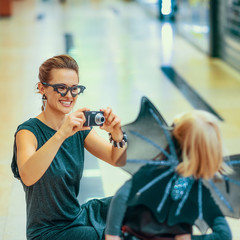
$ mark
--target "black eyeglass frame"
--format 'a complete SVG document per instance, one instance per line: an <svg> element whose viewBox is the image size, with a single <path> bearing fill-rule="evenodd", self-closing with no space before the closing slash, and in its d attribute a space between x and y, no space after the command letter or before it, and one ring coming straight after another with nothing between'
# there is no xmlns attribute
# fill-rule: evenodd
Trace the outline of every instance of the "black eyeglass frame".
<svg viewBox="0 0 240 240"><path fill-rule="evenodd" d="M66 96L69 91L70 91L70 92L73 98L74 97L75 97L81 93L83 93L86 88L85 86L81 85L77 85L70 87L68 87L64 84L51 84L43 82L41 83L45 86L49 86L53 87L54 91L55 91L61 95L62 97ZM60 87L64 87L68 90L64 93L59 92L58 88ZM80 89L80 92L76 94L75 94L72 92L74 87L75 89L76 87Z"/></svg>

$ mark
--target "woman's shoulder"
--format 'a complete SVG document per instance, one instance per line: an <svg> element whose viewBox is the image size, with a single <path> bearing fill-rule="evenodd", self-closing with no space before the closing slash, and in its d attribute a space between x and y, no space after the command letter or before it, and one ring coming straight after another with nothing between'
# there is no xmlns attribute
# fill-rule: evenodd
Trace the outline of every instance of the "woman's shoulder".
<svg viewBox="0 0 240 240"><path fill-rule="evenodd" d="M23 129L30 130L28 129L34 128L35 124L36 126L36 122L35 118L31 118L27 120L18 125L17 130L17 132Z"/></svg>
<svg viewBox="0 0 240 240"><path fill-rule="evenodd" d="M36 118L29 118L29 119L25 121L18 126L15 134L16 134L21 130L27 130L33 133L36 137L40 134L44 132L54 131L51 129L39 120Z"/></svg>
<svg viewBox="0 0 240 240"><path fill-rule="evenodd" d="M38 119L36 118L28 118L30 119L26 120L20 124L19 123L18 128L22 128L25 127L30 126L34 127L37 123Z"/></svg>
<svg viewBox="0 0 240 240"><path fill-rule="evenodd" d="M29 119L25 121L20 124L19 125L18 127L28 126L32 126L36 124L36 118L29 118Z"/></svg>
<svg viewBox="0 0 240 240"><path fill-rule="evenodd" d="M51 131L55 131L56 133L56 131L48 126L40 120L37 118L29 118L29 119L25 121L18 126L18 129L30 128L43 129L46 131L47 130Z"/></svg>

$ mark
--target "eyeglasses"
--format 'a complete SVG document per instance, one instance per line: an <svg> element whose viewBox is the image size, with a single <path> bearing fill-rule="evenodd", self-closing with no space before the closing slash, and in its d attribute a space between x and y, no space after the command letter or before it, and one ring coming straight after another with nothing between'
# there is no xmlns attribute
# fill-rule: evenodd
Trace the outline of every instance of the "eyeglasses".
<svg viewBox="0 0 240 240"><path fill-rule="evenodd" d="M49 86L53 87L54 91L55 91L61 95L63 97L67 95L68 91L70 91L73 98L74 97L75 97L81 93L83 93L86 88L86 87L81 85L77 85L70 87L68 87L64 84L51 84L43 82L41 83L45 86Z"/></svg>

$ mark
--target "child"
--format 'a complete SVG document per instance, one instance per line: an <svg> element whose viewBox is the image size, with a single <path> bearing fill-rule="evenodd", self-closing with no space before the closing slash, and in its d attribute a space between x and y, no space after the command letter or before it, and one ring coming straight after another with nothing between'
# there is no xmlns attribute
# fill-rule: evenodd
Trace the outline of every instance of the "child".
<svg viewBox="0 0 240 240"><path fill-rule="evenodd" d="M137 173L118 190L111 203L108 214L106 232L106 240L120 240L122 226L134 235L141 239L150 239L156 236L163 239L191 239L216 240L220 239L229 240L232 238L230 229L222 213L212 197L210 192L202 183L202 179L208 179L213 178L216 173L224 171L223 162L221 137L217 119L212 115L204 111L194 110L193 111L183 114L174 121L172 135L179 163L176 167L173 166L167 167L152 165L146 165L140 169ZM213 230L211 234L199 236L192 236L192 227L199 219Z"/></svg>

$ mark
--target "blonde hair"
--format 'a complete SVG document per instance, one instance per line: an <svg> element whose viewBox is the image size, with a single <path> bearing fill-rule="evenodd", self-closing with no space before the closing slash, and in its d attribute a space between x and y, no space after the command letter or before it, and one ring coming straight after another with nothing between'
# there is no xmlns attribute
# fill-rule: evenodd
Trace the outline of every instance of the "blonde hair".
<svg viewBox="0 0 240 240"><path fill-rule="evenodd" d="M207 112L199 110L195 110L183 114L178 118L174 122L173 136L175 137L177 141L180 145L182 152L182 161L177 168L177 172L181 175L185 177L189 176L193 176L198 179L199 178L209 179L213 177L215 173L222 170L223 162L222 144L221 135L218 123L216 118L211 114Z"/></svg>

